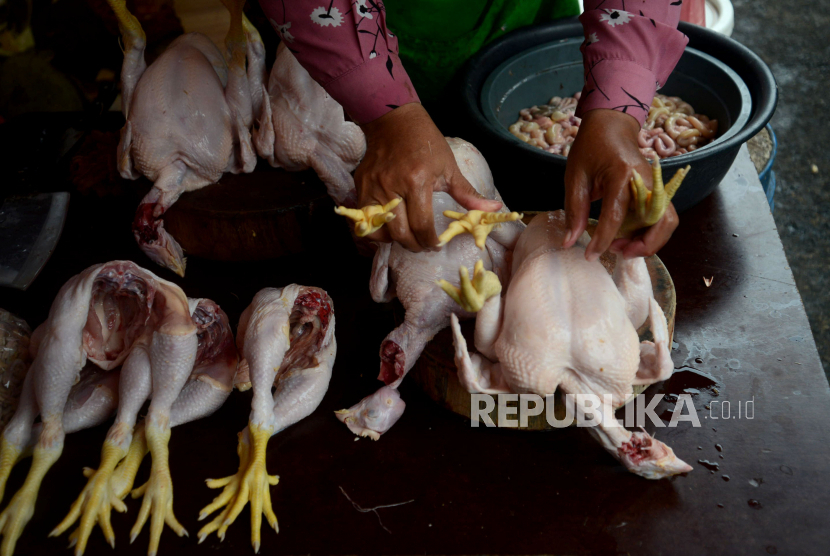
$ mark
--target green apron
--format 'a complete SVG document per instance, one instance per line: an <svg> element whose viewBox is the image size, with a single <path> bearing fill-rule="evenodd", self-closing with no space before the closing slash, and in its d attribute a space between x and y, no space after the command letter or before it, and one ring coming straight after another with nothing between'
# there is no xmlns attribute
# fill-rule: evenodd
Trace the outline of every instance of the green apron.
<svg viewBox="0 0 830 556"><path fill-rule="evenodd" d="M398 37L401 59L422 101L429 102L438 98L461 65L487 43L504 34L520 27L579 15L578 0L385 0L388 26Z"/></svg>

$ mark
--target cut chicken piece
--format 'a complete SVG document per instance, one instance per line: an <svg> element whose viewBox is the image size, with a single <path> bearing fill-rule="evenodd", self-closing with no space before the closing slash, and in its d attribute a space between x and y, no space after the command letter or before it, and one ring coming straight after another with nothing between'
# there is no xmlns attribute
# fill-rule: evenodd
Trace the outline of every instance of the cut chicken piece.
<svg viewBox="0 0 830 556"><path fill-rule="evenodd" d="M216 480L207 480L208 487L224 489L212 502L200 512L200 521L219 509L219 514L199 531L199 543L214 531L223 540L226 531L249 502L251 506L251 539L254 551L258 553L261 543L261 524L263 514L270 526L278 532L277 519L271 506L270 487L277 484L278 477L266 474L266 447L270 437L311 414L321 402L327 390L336 353L336 344L334 336L335 321L332 301L324 291L317 288L291 285L281 289L267 288L259 292L241 317L237 335L237 343L247 365L253 391L252 409L248 425L239 435L238 453L240 462L237 474Z"/></svg>
<svg viewBox="0 0 830 556"><path fill-rule="evenodd" d="M384 386L351 408L337 411L335 413L338 419L345 424L356 436L365 437L377 440L396 423L403 413L405 408L405 403L400 397L398 390Z"/></svg>

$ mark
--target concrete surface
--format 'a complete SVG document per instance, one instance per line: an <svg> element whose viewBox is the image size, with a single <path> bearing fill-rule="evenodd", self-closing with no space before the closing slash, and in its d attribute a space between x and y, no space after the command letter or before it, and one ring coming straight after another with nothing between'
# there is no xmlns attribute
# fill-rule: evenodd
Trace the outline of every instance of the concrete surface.
<svg viewBox="0 0 830 556"><path fill-rule="evenodd" d="M825 147L830 143L830 130L825 119L829 104L826 99L830 84L830 0L775 2L768 0L732 0L735 11L735 28L732 36L755 51L771 68L779 84L780 96L779 105L771 123L778 140L778 152L774 167L777 180L774 218L807 313L826 374L830 377L830 155Z"/></svg>

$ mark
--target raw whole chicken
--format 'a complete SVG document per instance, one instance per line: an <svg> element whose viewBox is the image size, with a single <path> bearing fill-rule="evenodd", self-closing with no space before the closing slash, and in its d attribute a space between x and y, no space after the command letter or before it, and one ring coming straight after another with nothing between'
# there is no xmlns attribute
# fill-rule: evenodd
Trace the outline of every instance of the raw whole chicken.
<svg viewBox="0 0 830 556"><path fill-rule="evenodd" d="M326 292L318 288L290 285L280 289L266 288L257 293L251 304L242 314L237 332L237 344L244 360L240 363L240 373L246 373L253 390L252 408L248 425L239 435L238 451L240 462L237 474L221 479L208 481L209 488L223 488L222 492L200 514L200 520L221 509L218 515L199 531L199 543L214 531L223 540L227 526L233 523L249 501L251 505L251 540L255 552L259 552L261 521L264 514L269 525L278 532L277 519L272 509L269 486L278 484L278 477L266 474L266 449L269 438L311 414L319 405L327 391L336 354L334 305Z"/></svg>
<svg viewBox="0 0 830 556"><path fill-rule="evenodd" d="M439 251L411 252L397 243L381 244L374 258L370 287L375 302L389 302L397 295L406 311L404 322L387 336L380 348L381 361L379 379L387 385L349 409L337 412L337 416L355 434L376 439L394 424L403 412L404 404L396 390L416 361L429 340L448 325L455 306L435 285L441 278L458 284L458 265L471 266L481 258L486 269L493 270L506 282L509 275L509 253L524 228L520 220L499 224L485 241L481 239L478 246L474 237L464 234L450 242ZM487 198L501 201L488 166L480 152L471 144L460 139L447 138L459 168L464 176L478 192ZM444 213L464 210L446 192L433 193L433 210L436 232L446 239L445 229L454 227L456 220ZM503 207L498 215L510 216L508 209Z"/></svg>
<svg viewBox="0 0 830 556"><path fill-rule="evenodd" d="M249 137L254 115L260 113L262 83L264 79L264 47L256 30L241 13L245 0L223 0L231 13L231 22L226 41L228 61L206 36L194 32L177 38L160 57L147 68L144 59L145 36L138 22L128 11L124 0L108 0L117 17L124 44L124 60L122 68L122 104L126 123L122 130L118 151L118 168L122 177L132 180L144 175L155 183L138 207L133 225L134 236L142 250L155 262L183 276L186 266L181 247L164 229L162 216L181 194L217 182L224 172L252 172L257 160Z"/></svg>
<svg viewBox="0 0 830 556"><path fill-rule="evenodd" d="M127 261L116 261L91 267L68 281L61 289L51 307L48 319L33 334L30 347L34 359L25 378L19 406L3 432L0 444L0 497L13 466L31 445L33 461L24 483L0 516L0 533L3 537L0 554L10 556L23 529L31 518L41 481L62 452L65 434L83 425L67 422L66 408L73 395L80 408L75 412L86 427L99 423L108 417L116 405L117 368L123 365L124 375L131 376L135 368L142 367L152 380L152 398L146 418L146 436L153 458L152 477L144 498L150 500L154 514L172 518L172 488L167 460L167 444L170 434L171 407L192 371L197 351L197 328L190 315L187 299L180 288ZM81 372L88 361L100 369L87 374ZM38 415L41 419L40 425L33 425ZM95 388L95 384L103 384L106 388Z"/></svg>
<svg viewBox="0 0 830 556"><path fill-rule="evenodd" d="M599 425L589 429L605 449L634 473L653 480L691 471L691 467L675 456L671 448L644 432L629 433L613 416L613 410L623 405L632 393L632 384L649 384L667 379L673 371L666 319L654 298L645 260L617 258L613 279L599 261L587 262L584 253L590 239L586 232L571 249L562 249L567 230L563 210L537 216L520 237L513 253L511 281L502 299L498 277L478 263L471 281L465 268L461 268L461 289L445 283L441 287L463 305L481 307L476 317L475 344L479 354L469 355L456 315L451 316L459 381L470 393L531 393L543 396L552 395L559 388L570 397L575 413L591 413L582 395L595 394L606 404L609 393L612 407L606 407ZM637 330L648 317L655 342L639 342ZM654 191L651 200L658 204L664 199L659 167L656 163ZM676 190L682 175L667 185L666 190Z"/></svg>
<svg viewBox="0 0 830 556"><path fill-rule="evenodd" d="M58 537L80 518L80 526L70 537L77 556L83 554L90 534L96 522L100 525L109 544L114 548L115 538L110 522L110 510L127 511L122 499L130 492L140 464L148 450L144 421L136 426L138 411L151 394L152 380L147 346L136 344L121 369L118 412L104 442L99 469L85 471L89 481L67 516L49 535ZM221 407L232 391L238 360L234 338L226 315L213 301L206 299L187 299L192 319L197 329L197 354L189 377L170 408L170 428L208 416ZM150 555L156 552L164 521L181 536L185 531L170 511L167 515L156 509L151 526ZM138 535L154 502L149 496L145 496L139 518L132 530L130 542ZM134 497L144 494L155 486L156 475L152 474L149 482L135 491Z"/></svg>
<svg viewBox="0 0 830 556"><path fill-rule="evenodd" d="M357 167L365 152L366 146L364 134L356 124L345 121L343 109L304 69L285 45L281 42L269 78L267 91L263 86L262 96L264 100L259 125L253 132L253 139L257 152L273 166L292 171L300 171L311 167L325 184L329 195L337 204L352 207L357 203L351 172Z"/></svg>

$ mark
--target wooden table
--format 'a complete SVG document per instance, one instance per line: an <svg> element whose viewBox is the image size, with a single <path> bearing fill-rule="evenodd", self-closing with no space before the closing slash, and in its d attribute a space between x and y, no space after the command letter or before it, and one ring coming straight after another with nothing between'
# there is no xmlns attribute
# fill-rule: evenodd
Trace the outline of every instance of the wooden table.
<svg viewBox="0 0 830 556"><path fill-rule="evenodd" d="M686 369L660 388L666 393L678 393L688 386L699 387L695 401L702 428L683 422L675 429L660 429L657 435L695 468L688 476L653 482L629 474L584 431L576 428L539 433L471 428L468 422L435 406L407 380L401 390L408 407L401 421L379 441L356 440L331 412L349 406L377 387L379 343L393 325L392 307L373 304L367 291L370 261L358 258L347 234L334 234L330 244L306 254L264 263L223 264L191 258L186 279L179 281L189 296L214 298L235 320L259 288L296 282L325 287L335 300L339 351L330 390L316 414L270 440L269 471L282 477L272 494L281 534L263 528L263 553L272 554L782 554L827 554L830 549L830 484L826 474L830 460L830 396L805 313L759 182L744 148L725 181L712 196L682 216L681 227L660 255L673 276L678 296L674 365L693 368L714 378L715 386ZM245 427L251 394L236 394L211 418L174 429L171 444L176 514L192 537L180 539L167 529L161 538L161 555L251 554L247 507L221 544L215 536L197 546L198 510L217 494L204 486L204 478L230 475L237 469L236 432ZM61 283L90 264L122 257L149 264L133 243L128 227L136 201L74 197L64 237L49 266L28 292L0 291L0 305L37 324L42 321ZM105 426L68 436L63 456L45 479L35 514L18 545L17 554L66 554L67 538L46 539L84 485L82 466L97 466ZM146 554L147 528L132 546L127 539L140 504L128 499L129 514L113 516L118 554ZM358 504L365 507L415 500L403 506L378 510L386 531L375 514L358 512L341 492L341 487ZM96 530L86 551L91 555L113 553ZM5 500L18 488L29 464L23 464L12 473ZM737 405L754 399L754 419L737 418ZM713 419L721 416L720 407L730 401L733 419ZM718 463L719 470L713 474L697 460ZM711 287L704 286L703 277L714 277ZM148 475L147 461L138 480Z"/></svg>

